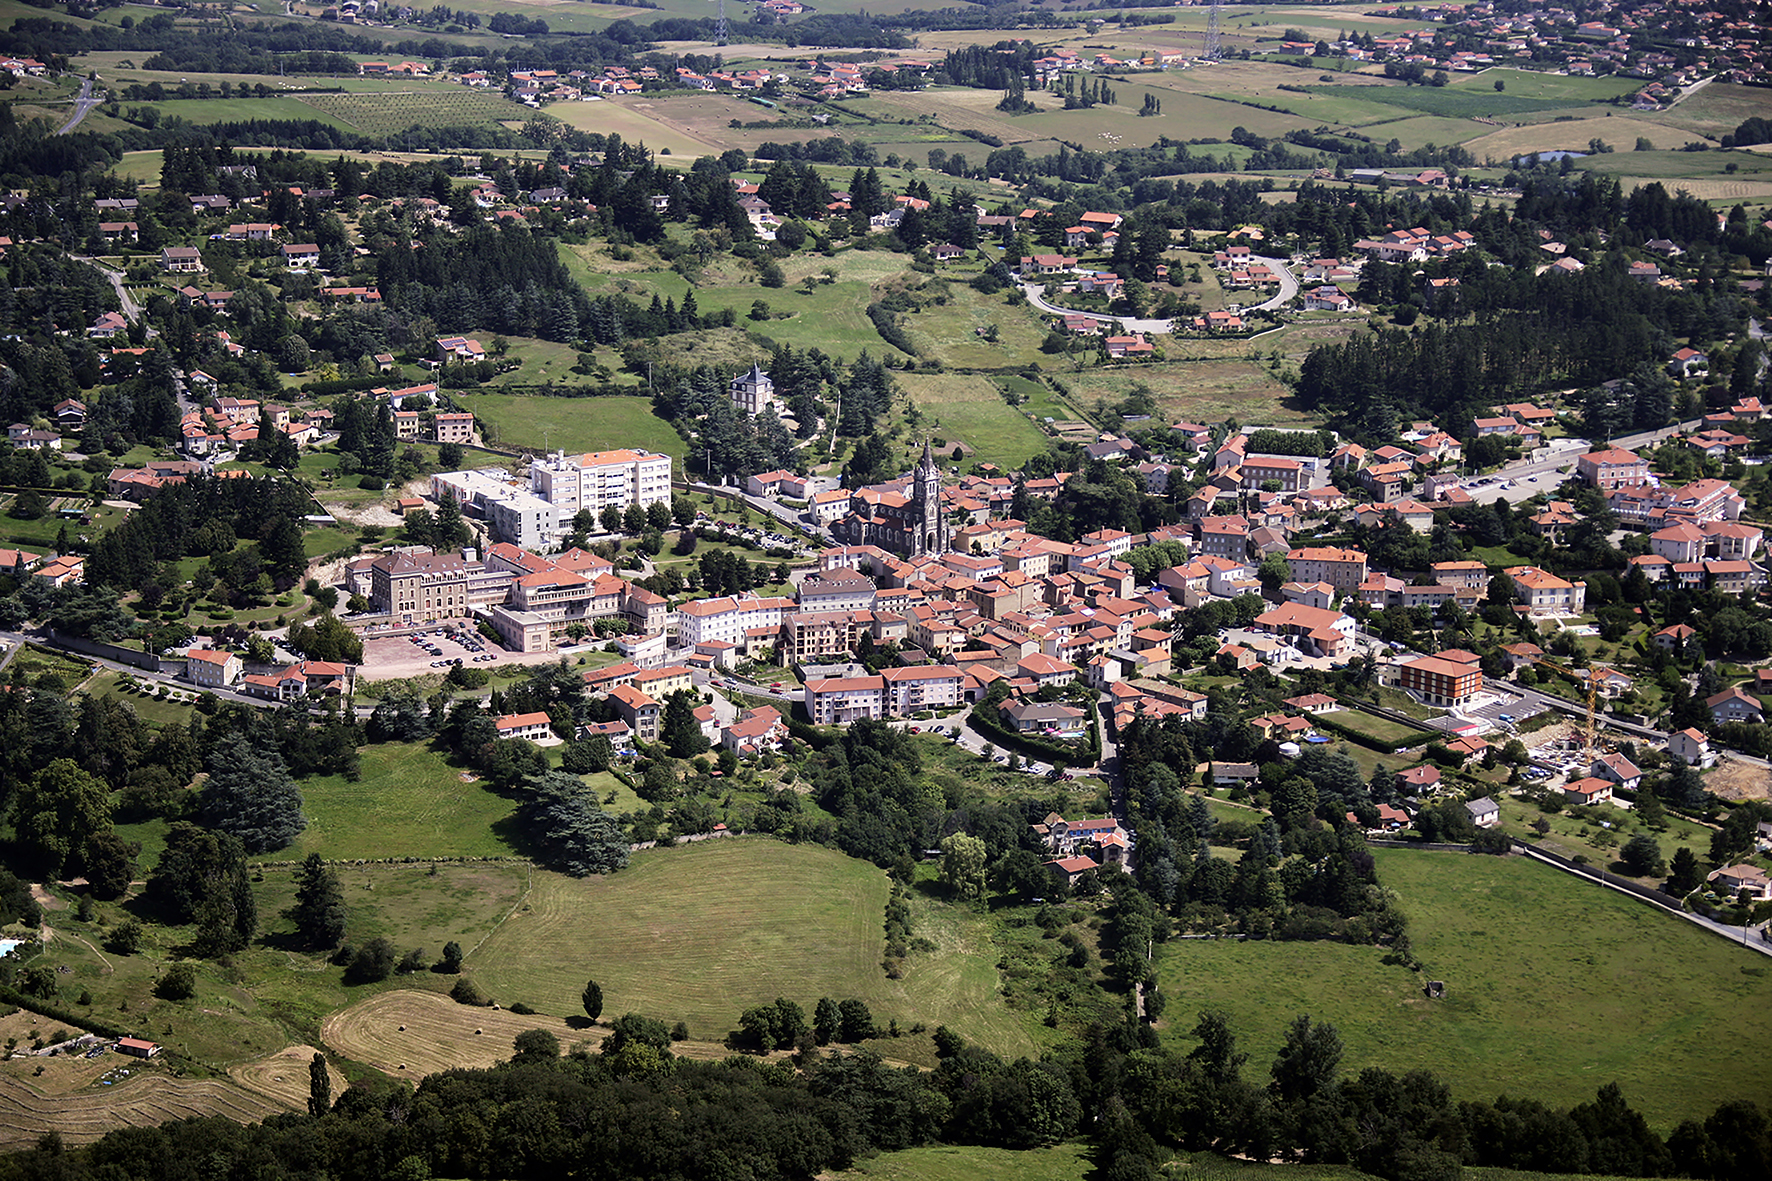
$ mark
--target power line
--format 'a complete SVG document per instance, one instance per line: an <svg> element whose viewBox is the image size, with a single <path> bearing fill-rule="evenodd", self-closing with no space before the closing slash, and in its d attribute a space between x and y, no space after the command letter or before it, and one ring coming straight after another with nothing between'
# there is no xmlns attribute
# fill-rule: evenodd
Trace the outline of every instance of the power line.
<svg viewBox="0 0 1772 1181"><path fill-rule="evenodd" d="M728 44L729 39L725 0L719 0L716 34L716 44L723 46Z"/></svg>
<svg viewBox="0 0 1772 1181"><path fill-rule="evenodd" d="M1221 42L1221 31L1223 12L1222 0L1212 0L1205 39L1203 59L1218 61L1222 55Z"/></svg>

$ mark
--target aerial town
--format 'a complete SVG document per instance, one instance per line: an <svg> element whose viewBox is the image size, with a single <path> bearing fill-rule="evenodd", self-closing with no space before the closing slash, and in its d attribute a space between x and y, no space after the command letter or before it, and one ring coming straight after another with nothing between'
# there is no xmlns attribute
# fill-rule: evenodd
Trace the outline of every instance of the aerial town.
<svg viewBox="0 0 1772 1181"><path fill-rule="evenodd" d="M226 1176L909 1178L1229 1176L1731 1178L1771 1171L1772 798L1772 348L1772 12L1766 4L1001 6L881 13L849 0L413 8L379 1L121 5L54 1L9 14L0 68L0 868L0 1179Z"/></svg>

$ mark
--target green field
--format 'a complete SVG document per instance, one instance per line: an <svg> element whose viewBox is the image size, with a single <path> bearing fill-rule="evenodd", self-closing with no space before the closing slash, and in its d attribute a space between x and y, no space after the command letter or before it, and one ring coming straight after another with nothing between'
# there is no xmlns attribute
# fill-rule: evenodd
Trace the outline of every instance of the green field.
<svg viewBox="0 0 1772 1181"><path fill-rule="evenodd" d="M669 454L681 462L687 446L671 425L653 415L650 399L639 397L567 398L490 394L456 395L462 406L492 428L500 445L579 452L631 447Z"/></svg>
<svg viewBox="0 0 1772 1181"><path fill-rule="evenodd" d="M1418 743L1432 737L1421 730L1390 719L1358 710L1345 709L1326 716L1332 721L1368 736L1381 743L1397 746Z"/></svg>
<svg viewBox="0 0 1772 1181"><path fill-rule="evenodd" d="M1597 1087L1616 1080L1632 1103L1663 1131L1728 1099L1772 1100L1772 1086L1752 1064L1772 1033L1772 968L1762 958L1643 904L1528 860L1376 849L1381 883L1398 894L1424 976L1383 964L1379 950L1332 944L1211 941L1172 943L1161 952L1160 972L1173 1016L1167 1038L1185 1048L1195 1013L1208 1006L1228 1012L1255 1074L1265 1074L1291 1017L1303 1012L1336 1024L1347 1046L1344 1068L1430 1069L1461 1098L1492 1100L1503 1092L1565 1107L1591 1098ZM1448 983L1445 1000L1426 1001L1421 981L1432 978Z"/></svg>
<svg viewBox="0 0 1772 1181"><path fill-rule="evenodd" d="M1047 447L1047 436L1030 421L1025 410L1008 405L992 380L981 376L904 374L896 379L923 416L922 431L949 444L938 448L946 455L954 443L966 444L968 463L991 462L1006 470L1016 470ZM906 444L909 449L921 450L921 438Z"/></svg>
<svg viewBox="0 0 1772 1181"><path fill-rule="evenodd" d="M361 757L361 779L353 784L340 776L310 778L301 783L308 826L291 847L268 855L263 859L292 860L317 851L330 861L360 858L505 856L520 852L509 837L506 822L513 809L512 803L476 783L462 782L462 771L430 748L403 743L364 747Z"/></svg>
<svg viewBox="0 0 1772 1181"><path fill-rule="evenodd" d="M573 879L539 874L521 908L468 959L468 973L506 1004L522 1000L547 1013L574 1013L587 976L602 983L608 1013L638 1012L688 1024L693 1037L718 1039L734 1028L741 1009L787 995L809 1012L820 996L865 999L879 1021L943 1023L1002 1053L1031 1053L1034 1042L1019 1018L1004 1006L997 992L996 956L983 918L917 898L912 921L917 934L937 942L939 952L912 955L902 981L889 981L880 965L888 879L876 867L823 847L735 838L636 854L628 868L608 878Z"/></svg>
<svg viewBox="0 0 1772 1181"><path fill-rule="evenodd" d="M1475 116L1527 118L1579 105L1577 100L1528 97L1507 92L1496 92L1491 88L1480 91L1469 88L1391 85L1384 87L1327 85L1310 87L1311 93L1385 104L1430 115L1464 118Z"/></svg>
<svg viewBox="0 0 1772 1181"><path fill-rule="evenodd" d="M1074 1181L1089 1174L1093 1153L1086 1144L1070 1143L1043 1150L1018 1151L974 1146L930 1146L882 1154L834 1176L833 1181L1030 1181Z"/></svg>

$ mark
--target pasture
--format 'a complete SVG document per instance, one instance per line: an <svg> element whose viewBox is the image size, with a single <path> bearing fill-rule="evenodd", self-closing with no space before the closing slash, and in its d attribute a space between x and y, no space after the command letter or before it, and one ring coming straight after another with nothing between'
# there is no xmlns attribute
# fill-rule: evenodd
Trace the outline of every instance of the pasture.
<svg viewBox="0 0 1772 1181"><path fill-rule="evenodd" d="M910 374L898 374L897 381L923 417L922 433L944 440L948 446L937 447L946 455L954 443L965 443L969 462L991 462L1008 471L1019 470L1029 458L1045 449L1049 440L1021 408L1009 406L994 382L984 376ZM921 437L906 443L909 449L921 451Z"/></svg>
<svg viewBox="0 0 1772 1181"><path fill-rule="evenodd" d="M650 399L643 397L562 398L501 394L456 395L462 406L490 427L500 445L577 452L633 447L670 455L680 462L686 454L686 444L672 427L653 413Z"/></svg>
<svg viewBox="0 0 1772 1181"><path fill-rule="evenodd" d="M1379 949L1341 945L1205 941L1169 944L1161 953L1160 972L1172 1016L1167 1038L1185 1048L1195 1014L1206 1007L1226 1011L1250 1060L1250 1074L1264 1076L1290 1019L1303 1012L1336 1025L1346 1045L1345 1072L1376 1064L1396 1072L1422 1067L1438 1074L1460 1098L1490 1099L1503 1092L1564 1106L1588 1100L1601 1085L1616 1080L1632 1104L1663 1132L1683 1118L1704 1116L1721 1100L1743 1098L1766 1104L1772 1088L1749 1067L1752 1050L1772 1036L1772 973L1760 957L1649 907L1528 860L1375 849L1381 883L1398 894L1425 975L1384 964ZM1446 980L1446 999L1425 1000L1422 980ZM1724 1025L1733 1031L1727 1040L1713 1036Z"/></svg>
<svg viewBox="0 0 1772 1181"><path fill-rule="evenodd" d="M1218 422L1233 418L1240 422L1280 424L1307 422L1308 416L1284 403L1289 391L1269 371L1252 360L1236 357L1179 360L1109 369L1090 369L1060 378L1084 407L1091 407L1102 397L1113 403L1125 397L1137 383L1149 386L1166 421ZM1184 337L1163 343L1170 356L1186 355L1197 343ZM1255 344L1243 345L1253 351Z"/></svg>
<svg viewBox="0 0 1772 1181"><path fill-rule="evenodd" d="M416 744L389 744L362 748L360 780L352 783L342 776L312 777L301 783L308 826L291 847L266 855L264 859L297 860L314 851L331 861L361 858L508 856L518 851L509 832L513 802L490 791L435 750Z"/></svg>
<svg viewBox="0 0 1772 1181"><path fill-rule="evenodd" d="M560 1016L514 1014L507 1010L462 1006L441 993L406 988L380 993L326 1018L320 1033L325 1044L336 1052L382 1070L395 1077L416 1080L430 1074L457 1068L484 1069L511 1058L515 1036L530 1029L546 1029L567 1046L579 1041L601 1041L601 1035L590 1029L574 1029Z"/></svg>
<svg viewBox="0 0 1772 1181"><path fill-rule="evenodd" d="M1085 1143L1073 1142L1045 1149L1022 1151L976 1146L929 1146L880 1154L832 1176L831 1181L1070 1181L1090 1174L1093 1154Z"/></svg>
<svg viewBox="0 0 1772 1181"><path fill-rule="evenodd" d="M607 1015L633 1011L688 1024L693 1038L718 1040L734 1027L742 1009L785 995L810 1011L820 996L864 999L882 1026L890 1019L947 1025L1001 1052L1028 1052L1033 1039L998 999L994 952L982 919L915 898L914 930L939 944L938 952L913 954L900 981L888 980L880 965L887 880L882 870L826 848L764 840L730 839L635 854L628 868L607 878L572 879L552 874L538 875L522 906L467 958L467 972L494 997L561 1014L580 1012L579 995L588 977L603 985Z"/></svg>
<svg viewBox="0 0 1772 1181"><path fill-rule="evenodd" d="M1618 149L1615 153L1574 161L1574 167L1595 171L1596 162L1627 161L1639 158L1677 156L1671 163L1684 166L1673 174L1684 175L1712 164L1720 171L1721 161L1707 160L1705 156L1670 151L1690 139L1690 135L1649 118L1620 115L1609 118L1603 116L1564 122L1527 124L1479 135L1465 144L1476 158L1503 164L1526 153L1558 150L1587 151L1590 140L1598 138ZM1647 138L1660 152L1647 153L1630 151L1638 138Z"/></svg>
<svg viewBox="0 0 1772 1181"><path fill-rule="evenodd" d="M662 155L691 158L707 154L718 154L730 145L662 120L655 115L659 108L671 105L643 100L614 101L599 100L552 103L547 109L547 114L576 129L605 135L618 134L626 143L641 143ZM761 115L763 109L752 107Z"/></svg>

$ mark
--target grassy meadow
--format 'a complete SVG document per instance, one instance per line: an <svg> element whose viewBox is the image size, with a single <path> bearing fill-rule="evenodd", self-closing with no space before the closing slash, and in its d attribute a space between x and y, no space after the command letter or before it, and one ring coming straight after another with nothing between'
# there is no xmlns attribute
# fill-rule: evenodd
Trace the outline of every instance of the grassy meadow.
<svg viewBox="0 0 1772 1181"><path fill-rule="evenodd" d="M650 400L644 397L562 398L501 394L457 395L462 406L491 428L503 445L521 445L576 452L635 447L669 455L681 462L688 447L670 425L654 415Z"/></svg>
<svg viewBox="0 0 1772 1181"><path fill-rule="evenodd" d="M468 958L467 972L506 1003L521 1000L545 1012L573 1014L588 976L603 984L607 1013L638 1012L688 1023L693 1038L721 1038L734 1027L743 1008L787 995L809 1011L820 996L864 999L883 1027L889 1019L944 1024L1003 1053L1029 1053L1035 1044L1031 1034L997 997L995 956L984 919L948 907L915 899L915 932L938 943L939 952L913 954L900 981L889 980L880 964L887 879L878 868L826 848L733 838L635 854L628 868L609 878L574 879L538 874L520 909Z"/></svg>
<svg viewBox="0 0 1772 1181"><path fill-rule="evenodd" d="M1161 953L1160 972L1172 1016L1166 1038L1184 1046L1195 1015L1205 1007L1226 1011L1256 1074L1266 1073L1290 1020L1300 1012L1336 1024L1346 1045L1345 1071L1376 1064L1391 1070L1430 1069L1462 1098L1490 1099L1507 1092L1563 1107L1587 1100L1602 1084L1617 1081L1633 1105L1663 1131L1730 1098L1750 1098L1765 1104L1772 1094L1750 1064L1772 1031L1772 971L1759 956L1633 900L1527 860L1377 849L1380 881L1398 894L1424 974L1385 964L1378 949L1329 944L1172 942ZM1447 982L1447 998L1429 1002L1422 987L1428 978Z"/></svg>

